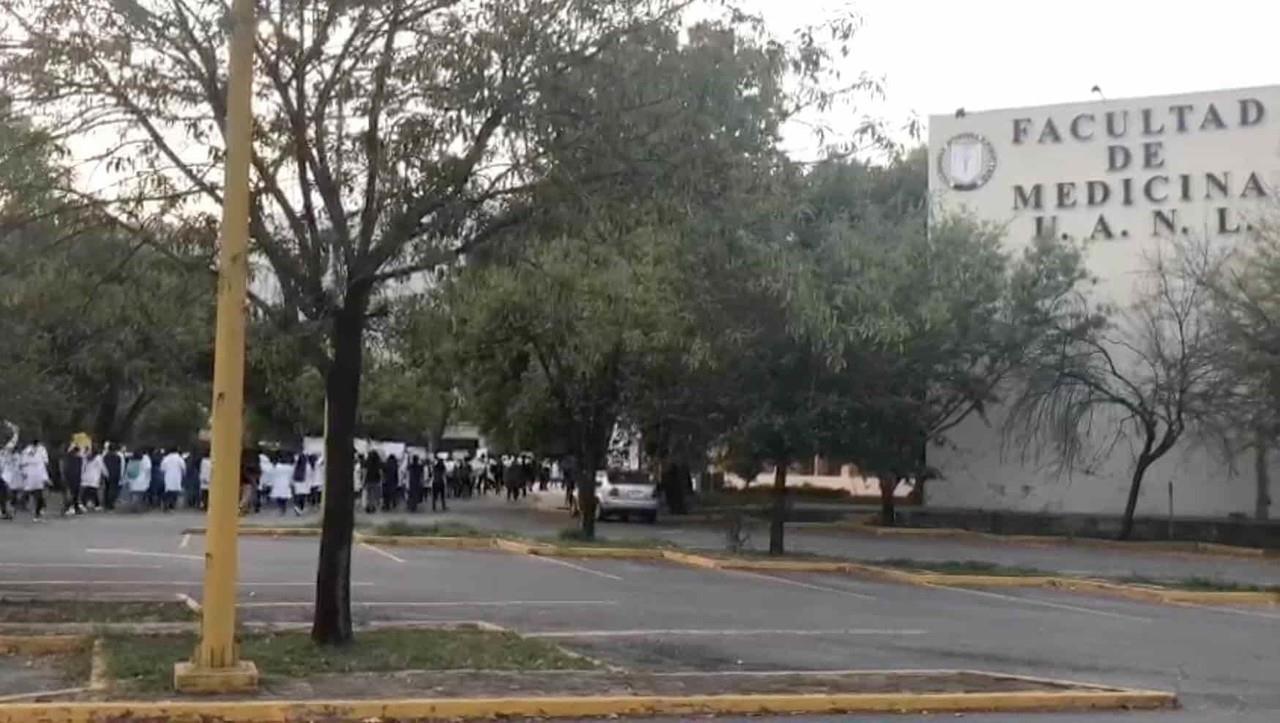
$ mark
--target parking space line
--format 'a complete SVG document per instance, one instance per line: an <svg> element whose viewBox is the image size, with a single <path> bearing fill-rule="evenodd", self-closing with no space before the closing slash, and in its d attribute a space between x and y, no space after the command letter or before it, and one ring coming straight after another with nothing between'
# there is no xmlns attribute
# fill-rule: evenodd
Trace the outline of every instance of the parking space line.
<svg viewBox="0 0 1280 723"><path fill-rule="evenodd" d="M530 557L545 562L559 565L585 573L613 580L620 581L624 578L585 567L561 559L537 555L529 556Z"/></svg>
<svg viewBox="0 0 1280 723"><path fill-rule="evenodd" d="M118 548L87 548L85 552L91 554L100 554L130 556L152 557L203 561L205 557L198 555L141 551Z"/></svg>
<svg viewBox="0 0 1280 723"><path fill-rule="evenodd" d="M94 586L104 586L109 585L199 587L203 585L202 581L109 580L0 580L0 587L9 586L75 586L79 585ZM284 582L270 581L252 582L240 581L236 584L241 587L312 587L316 584L312 581L304 582ZM351 582L351 587L368 587L374 584L370 582Z"/></svg>
<svg viewBox="0 0 1280 723"><path fill-rule="evenodd" d="M359 546L398 563L406 563L405 559L399 557L387 551L368 543L361 542Z"/></svg>
<svg viewBox="0 0 1280 723"><path fill-rule="evenodd" d="M1089 608L1048 601L1002 594L988 591L942 585L929 585L932 587L984 597L1031 605L1071 611L1101 616L1140 622L1154 622L1152 618L1143 617L1110 611Z"/></svg>
<svg viewBox="0 0 1280 723"><path fill-rule="evenodd" d="M72 563L11 563L5 562L0 564L0 568L45 569L163 569L163 565L96 563L98 564Z"/></svg>
<svg viewBox="0 0 1280 723"><path fill-rule="evenodd" d="M191 534L183 534L183 535L180 541L179 548L184 550L188 545L191 538Z"/></svg>
<svg viewBox="0 0 1280 723"><path fill-rule="evenodd" d="M845 628L816 630L810 629L643 629L621 630L573 630L567 631L521 632L521 636L533 638L574 638L593 637L606 638L613 637L690 636L725 637L771 635L792 636L831 636L835 635L858 636L911 636L928 634L926 630L912 629L891 629Z"/></svg>
<svg viewBox="0 0 1280 723"><path fill-rule="evenodd" d="M352 602L352 606L369 607L398 607L421 608L469 607L506 607L529 606L605 606L618 605L616 601L581 600L577 601L530 601L512 600L510 601L429 601L395 602L374 601L366 602ZM275 602L256 602L238 603L236 607L249 608L300 607L313 605L313 601L277 601Z"/></svg>
<svg viewBox="0 0 1280 723"><path fill-rule="evenodd" d="M1236 608L1188 603L1177 603L1178 606L1223 613L1234 614L1264 619L1276 620L1280 620L1280 614L1272 614L1255 610L1248 610Z"/></svg>
<svg viewBox="0 0 1280 723"><path fill-rule="evenodd" d="M776 576L753 572L734 570L724 570L731 574L765 580L810 590L825 592L866 600L877 600L874 596L842 589L809 583Z"/></svg>

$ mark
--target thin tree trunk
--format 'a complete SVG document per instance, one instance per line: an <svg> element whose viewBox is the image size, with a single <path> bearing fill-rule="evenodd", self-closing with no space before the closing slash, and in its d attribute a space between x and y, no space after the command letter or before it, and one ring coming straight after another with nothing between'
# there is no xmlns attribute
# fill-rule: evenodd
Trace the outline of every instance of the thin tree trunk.
<svg viewBox="0 0 1280 723"><path fill-rule="evenodd" d="M577 492L582 535L587 540L595 540L596 506L596 484L597 464L593 461L580 470L580 477L577 482Z"/></svg>
<svg viewBox="0 0 1280 723"><path fill-rule="evenodd" d="M688 481L688 471L685 465L675 462L668 462L663 464L662 487L668 508L672 514L681 515L687 513L686 492Z"/></svg>
<svg viewBox="0 0 1280 723"><path fill-rule="evenodd" d="M900 482L900 478L894 477L880 477L879 482L879 487L881 502L881 517L880 522L882 526L891 527L896 525L896 516L894 492Z"/></svg>
<svg viewBox="0 0 1280 723"><path fill-rule="evenodd" d="M1132 533L1137 501L1145 472L1154 461L1151 457L1140 455L1133 472L1121 529L1118 536L1119 540L1128 540Z"/></svg>
<svg viewBox="0 0 1280 723"><path fill-rule="evenodd" d="M1255 447L1256 496L1255 501L1255 520L1264 521L1269 520L1269 510L1271 499L1269 490L1270 484L1266 441L1263 436L1259 434Z"/></svg>
<svg viewBox="0 0 1280 723"><path fill-rule="evenodd" d="M769 551L771 555L781 555L785 553L784 538L784 533L786 514L786 478L789 459L775 460L775 468L770 526L770 544Z"/></svg>
<svg viewBox="0 0 1280 723"><path fill-rule="evenodd" d="M351 552L354 521L354 441L362 366L365 305L362 294L347 304L334 320L332 341L333 359L326 376L327 414L327 436L325 442L326 483L321 540L316 582L312 640L321 645L342 645L352 640L350 585Z"/></svg>
<svg viewBox="0 0 1280 723"><path fill-rule="evenodd" d="M99 402L93 428L94 442L100 445L112 439L114 432L115 422L119 407L119 383L112 378L99 396Z"/></svg>

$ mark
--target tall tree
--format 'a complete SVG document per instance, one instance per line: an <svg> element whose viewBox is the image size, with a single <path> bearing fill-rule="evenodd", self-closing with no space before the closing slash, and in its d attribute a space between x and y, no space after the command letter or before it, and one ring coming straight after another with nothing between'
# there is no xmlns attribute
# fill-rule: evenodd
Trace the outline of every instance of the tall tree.
<svg viewBox="0 0 1280 723"><path fill-rule="evenodd" d="M533 217L532 199L567 199L590 186L626 187L633 168L677 160L682 149L670 144L665 156L639 159L628 154L653 124L632 124L631 119L675 116L686 105L679 95L651 106L632 104L635 72L659 67L678 36L683 0L394 0L387 2L297 0L264 6L257 41L257 104L250 227L254 251L269 261L280 288L274 318L289 327L304 319L326 327L313 356L326 381L328 483L317 580L313 640L335 644L351 639L350 557L353 516L352 466L364 340L370 307L388 282L413 276L479 247L499 233ZM0 6L9 39L1 67L18 103L41 114L41 123L58 133L99 132L109 145L97 155L124 178L108 198L114 217L135 225L159 203L166 212L183 211L182 203L221 203L222 189L214 173L224 152L226 9L216 0L2 0ZM821 51L811 44L799 47L797 70L814 75ZM587 165L562 162L575 156L613 162ZM665 88L701 93L675 77ZM636 48L645 48L651 64L637 63ZM761 51L771 63L785 62L781 53ZM753 97L768 99L772 89L756 87ZM738 85L710 90L743 94Z"/></svg>
<svg viewBox="0 0 1280 723"><path fill-rule="evenodd" d="M1220 386L1215 336L1208 314L1206 289L1184 277L1177 265L1156 254L1131 308L1118 310L1105 305L1093 306L1083 290L1072 297L1074 303L1041 341L1027 350L1026 385L1015 400L1007 423L1021 441L1049 450L1065 470L1096 463L1128 443L1133 455L1119 539L1131 537L1140 488L1150 467L1170 452L1191 426L1204 418L1208 393Z"/></svg>

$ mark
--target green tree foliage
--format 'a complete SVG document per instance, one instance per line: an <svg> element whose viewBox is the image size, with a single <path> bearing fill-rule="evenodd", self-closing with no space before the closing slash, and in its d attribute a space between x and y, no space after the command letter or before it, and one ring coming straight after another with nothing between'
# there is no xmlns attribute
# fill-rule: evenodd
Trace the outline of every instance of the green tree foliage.
<svg viewBox="0 0 1280 723"><path fill-rule="evenodd" d="M210 328L207 301L212 293L212 277L205 271L210 245L209 229L197 222L155 230L164 250L146 246L66 196L62 190L68 173L60 166L65 154L48 134L33 130L19 118L11 117L0 125L0 188L4 189L0 220L0 374L6 381L0 396L1 415L18 423L25 432L59 443L77 431L88 431L99 442L108 440L189 445L203 424L208 395L206 386L191 381L207 375Z"/></svg>

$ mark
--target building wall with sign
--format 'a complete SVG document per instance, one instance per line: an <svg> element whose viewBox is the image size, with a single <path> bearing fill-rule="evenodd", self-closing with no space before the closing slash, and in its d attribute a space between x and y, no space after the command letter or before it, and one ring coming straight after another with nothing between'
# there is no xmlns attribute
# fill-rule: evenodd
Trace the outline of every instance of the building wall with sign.
<svg viewBox="0 0 1280 723"><path fill-rule="evenodd" d="M1280 86L1169 96L1116 100L932 116L929 123L930 189L938 213L961 212L1004 226L1007 247L1022 248L1041 232L1086 241L1088 269L1099 278L1097 297L1123 307L1131 304L1150 258L1178 236L1208 237L1215 244L1233 244L1264 216L1274 217L1280 207L1275 196L1280 187ZM929 488L929 505L1034 511L1118 513L1123 507L1132 455L1123 445L1093 469L1062 474L1001 438L998 411L988 424L973 418L952 435L953 447L930 449L930 460L944 476ZM1253 461L1237 460L1234 467L1188 437L1146 475L1138 514L1167 514L1172 482L1174 513L1181 515L1252 514L1254 501Z"/></svg>

